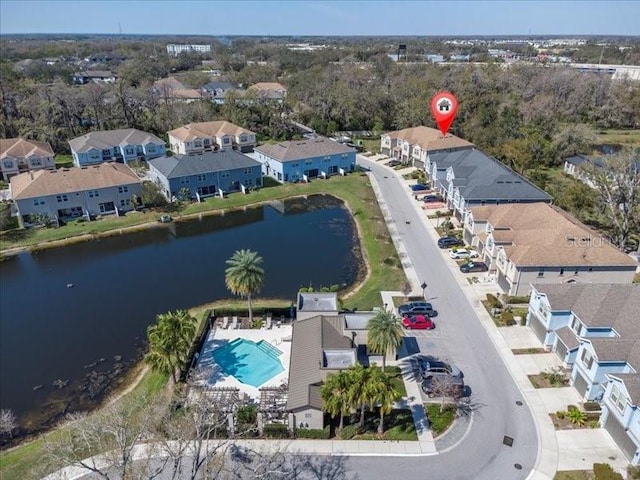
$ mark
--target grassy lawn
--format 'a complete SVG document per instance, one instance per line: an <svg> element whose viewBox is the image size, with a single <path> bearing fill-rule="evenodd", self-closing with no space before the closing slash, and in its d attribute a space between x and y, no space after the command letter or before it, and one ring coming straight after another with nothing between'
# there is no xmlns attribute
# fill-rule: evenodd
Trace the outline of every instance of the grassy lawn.
<svg viewBox="0 0 640 480"><path fill-rule="evenodd" d="M406 281L401 265L367 176L362 173L355 173L344 177L336 176L326 180L315 180L308 184L286 184L258 190L246 195L235 193L224 199L210 198L203 202L188 205L178 212L170 212L176 221L201 213L222 211L301 195L322 194L329 194L343 200L350 210L358 227L359 236L369 267L368 278L353 295L346 295L344 299L344 308L368 310L375 306L382 306L379 290L397 289L401 291ZM84 235L98 235L113 231L117 235L121 229L132 227L146 228L152 225L159 225L157 218L164 212L159 210L146 213L132 212L123 217L109 216L97 221L81 223L72 222L61 228L41 228L26 230L12 230L0 234L0 250L16 247L33 246L58 240L67 240Z"/></svg>
<svg viewBox="0 0 640 480"><path fill-rule="evenodd" d="M54 160L56 168L65 168L72 167L73 165L73 159L72 155L68 154L56 154Z"/></svg>
<svg viewBox="0 0 640 480"><path fill-rule="evenodd" d="M392 410L390 414L384 416L384 425L385 431L382 436L377 435L377 430L379 418L379 412L376 410L372 412L368 411L365 415L365 426L363 430L359 431L358 426L359 416L353 418L345 417L345 426L340 437L341 439L364 440L384 440L407 441L417 441L417 435L412 415L411 410Z"/></svg>
<svg viewBox="0 0 640 480"><path fill-rule="evenodd" d="M440 409L441 407L439 403L437 404L425 404L425 408L433 436L436 437L446 431L453 422L456 412L456 407L453 405L446 405L441 413Z"/></svg>
<svg viewBox="0 0 640 480"><path fill-rule="evenodd" d="M407 396L406 388L405 387L400 368L396 366L386 366L385 370L391 377L392 382L395 390L399 392L403 398Z"/></svg>
<svg viewBox="0 0 640 480"><path fill-rule="evenodd" d="M606 130L599 130L597 133L599 142L605 144L617 144L636 145L640 145L640 130L629 130L610 129Z"/></svg>
<svg viewBox="0 0 640 480"><path fill-rule="evenodd" d="M594 475L592 471L584 471L579 470L575 471L557 471L554 477L554 480L594 480Z"/></svg>
<svg viewBox="0 0 640 480"><path fill-rule="evenodd" d="M29 478L33 478L31 472L33 468L41 463L46 454L42 437L40 437L30 442L26 443L7 451L0 453L0 477L3 480L23 480ZM140 393L144 392L150 395L157 393L163 389L167 382L168 378L160 374L154 372L148 371L141 380L139 384L133 389L132 393ZM60 436L60 430L53 430L45 435L49 440L53 441ZM100 453L98 452L93 452L88 455Z"/></svg>
<svg viewBox="0 0 640 480"><path fill-rule="evenodd" d="M365 151L368 151L374 153L380 153L380 139L358 139L361 141Z"/></svg>

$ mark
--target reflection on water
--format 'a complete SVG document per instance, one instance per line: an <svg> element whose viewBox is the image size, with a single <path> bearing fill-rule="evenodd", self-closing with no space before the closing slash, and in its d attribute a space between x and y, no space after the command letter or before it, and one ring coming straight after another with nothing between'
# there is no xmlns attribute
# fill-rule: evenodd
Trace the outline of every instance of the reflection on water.
<svg viewBox="0 0 640 480"><path fill-rule="evenodd" d="M145 349L145 330L158 313L201 304L230 296L224 284L225 261L239 248L256 250L264 258L265 282L261 296L294 299L299 287L310 285L350 284L356 279L360 262L353 221L343 205L331 196L313 196L274 204L158 226L148 230L13 257L3 262L0 271L0 408L11 408L18 415L23 426L34 429L63 412L91 408L140 357Z"/></svg>

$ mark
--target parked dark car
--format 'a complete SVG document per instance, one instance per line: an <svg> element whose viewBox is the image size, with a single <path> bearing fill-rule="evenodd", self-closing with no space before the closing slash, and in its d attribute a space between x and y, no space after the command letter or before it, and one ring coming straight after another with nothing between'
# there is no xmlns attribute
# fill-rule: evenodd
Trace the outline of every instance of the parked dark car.
<svg viewBox="0 0 640 480"><path fill-rule="evenodd" d="M387 163L387 166L392 167L394 167L399 165L402 163L398 160L392 160Z"/></svg>
<svg viewBox="0 0 640 480"><path fill-rule="evenodd" d="M438 239L438 247L442 249L460 246L464 246L464 242L460 239L456 237L449 236L445 236Z"/></svg>
<svg viewBox="0 0 640 480"><path fill-rule="evenodd" d="M428 357L424 357L419 360L419 364L422 376L425 377L431 373L444 373L455 377L464 378L464 374L456 365L441 361L433 358Z"/></svg>
<svg viewBox="0 0 640 480"><path fill-rule="evenodd" d="M401 304L398 308L398 312L401 317L403 316L417 314L425 315L431 317L436 315L436 312L433 308L432 304L428 302L410 302L405 304Z"/></svg>
<svg viewBox="0 0 640 480"><path fill-rule="evenodd" d="M488 271L488 266L483 262L468 262L459 266L460 270L463 273L484 272Z"/></svg>
<svg viewBox="0 0 640 480"><path fill-rule="evenodd" d="M443 198L441 196L437 195L424 195L426 196L422 197L422 201L426 203L443 202Z"/></svg>
<svg viewBox="0 0 640 480"><path fill-rule="evenodd" d="M459 377L452 376L446 373L429 373L424 378L421 385L423 392L430 398L438 394L438 383L445 384L450 397L456 399L463 398L465 387L463 379Z"/></svg>
<svg viewBox="0 0 640 480"><path fill-rule="evenodd" d="M429 185L425 184L421 184L419 183L417 184L411 185L411 190L415 192L428 190L429 189Z"/></svg>
<svg viewBox="0 0 640 480"><path fill-rule="evenodd" d="M347 146L352 148L356 150L356 152L360 152L364 151L364 147L360 145L352 143L346 143Z"/></svg>

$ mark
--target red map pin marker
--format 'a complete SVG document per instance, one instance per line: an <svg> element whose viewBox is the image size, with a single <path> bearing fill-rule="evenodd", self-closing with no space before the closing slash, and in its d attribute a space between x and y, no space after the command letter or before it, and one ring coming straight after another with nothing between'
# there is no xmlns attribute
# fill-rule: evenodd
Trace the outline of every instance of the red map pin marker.
<svg viewBox="0 0 640 480"><path fill-rule="evenodd" d="M431 102L431 108L433 116L443 136L445 136L453 121L457 112L458 102L455 96L448 92L439 92L434 95Z"/></svg>

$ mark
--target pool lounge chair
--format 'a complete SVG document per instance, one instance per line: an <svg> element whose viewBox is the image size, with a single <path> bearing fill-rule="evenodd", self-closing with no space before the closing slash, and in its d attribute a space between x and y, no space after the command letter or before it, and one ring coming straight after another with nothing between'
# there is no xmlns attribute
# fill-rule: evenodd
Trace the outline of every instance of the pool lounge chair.
<svg viewBox="0 0 640 480"><path fill-rule="evenodd" d="M223 329L227 329L228 327L229 321L229 317L223 317L223 320L221 328Z"/></svg>
<svg viewBox="0 0 640 480"><path fill-rule="evenodd" d="M266 329L271 329L272 327L272 318L271 316L267 316L266 323Z"/></svg>
<svg viewBox="0 0 640 480"><path fill-rule="evenodd" d="M231 329L237 329L238 327L238 318L239 317L236 316L232 317L232 322Z"/></svg>

